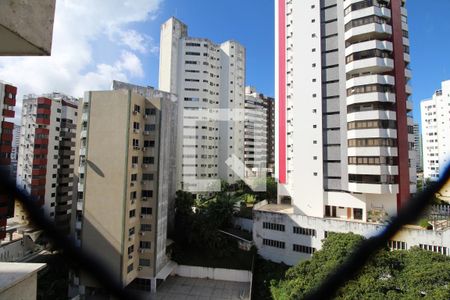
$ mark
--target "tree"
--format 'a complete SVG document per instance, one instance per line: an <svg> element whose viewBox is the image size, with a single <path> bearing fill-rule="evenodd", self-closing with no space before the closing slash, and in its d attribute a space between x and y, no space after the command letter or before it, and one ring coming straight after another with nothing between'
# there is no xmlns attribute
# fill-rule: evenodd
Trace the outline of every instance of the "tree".
<svg viewBox="0 0 450 300"><path fill-rule="evenodd" d="M416 248L406 251L390 251L385 247L379 251L362 269L360 273L355 279L350 281L337 292L336 299L418 299L450 299L450 290L447 285L450 280L450 258L445 256ZM353 250L364 238L354 234L331 234L324 242L322 250L316 252L310 260L301 262L287 271L284 279L272 282L271 291L273 299L298 299L304 297L306 293L317 286L322 280L351 254Z"/></svg>

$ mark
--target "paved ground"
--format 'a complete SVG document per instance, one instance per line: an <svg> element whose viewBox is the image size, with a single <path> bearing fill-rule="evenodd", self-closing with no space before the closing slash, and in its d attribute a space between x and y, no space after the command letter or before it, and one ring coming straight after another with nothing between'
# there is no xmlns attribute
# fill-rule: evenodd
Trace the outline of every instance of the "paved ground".
<svg viewBox="0 0 450 300"><path fill-rule="evenodd" d="M209 299L220 300L231 300L248 299L250 283L220 281L205 279L184 278L182 277L175 276L167 278L168 279L157 288L156 300L205 300Z"/></svg>

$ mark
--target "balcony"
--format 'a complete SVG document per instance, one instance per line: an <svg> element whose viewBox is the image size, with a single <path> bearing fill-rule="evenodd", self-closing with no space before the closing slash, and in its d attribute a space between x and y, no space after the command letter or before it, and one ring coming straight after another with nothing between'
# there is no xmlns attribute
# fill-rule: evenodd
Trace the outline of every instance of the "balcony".
<svg viewBox="0 0 450 300"><path fill-rule="evenodd" d="M398 148L396 147L351 147L349 148L348 149L348 156L359 156L363 157L374 156L378 156L397 157L398 155Z"/></svg>
<svg viewBox="0 0 450 300"><path fill-rule="evenodd" d="M5 96L4 100L4 104L8 105L6 106L10 106L14 107L16 104L16 100L17 99L9 98Z"/></svg>
<svg viewBox="0 0 450 300"><path fill-rule="evenodd" d="M394 86L395 84L395 79L393 76L387 75L366 75L368 76L364 76L354 77L346 81L346 87L347 89L352 87L364 85L375 84L390 85Z"/></svg>
<svg viewBox="0 0 450 300"><path fill-rule="evenodd" d="M372 73L383 73L392 71L394 67L394 63L393 59L389 58L372 57L372 58L363 59L350 62L350 63L346 64L346 71L347 75L351 75L361 73L371 72Z"/></svg>
<svg viewBox="0 0 450 300"><path fill-rule="evenodd" d="M347 135L348 139L363 138L392 138L396 139L397 137L397 130L395 129L387 129L371 128L369 129L356 129L348 130L348 134Z"/></svg>
<svg viewBox="0 0 450 300"><path fill-rule="evenodd" d="M410 63L411 62L410 55L411 54L405 53L404 54L404 59L406 63Z"/></svg>
<svg viewBox="0 0 450 300"><path fill-rule="evenodd" d="M376 49L393 52L393 46L392 42L387 41L373 40L369 40L371 41L366 41L358 43L353 44L346 48L345 51L345 56L347 56L353 53L369 50Z"/></svg>
<svg viewBox="0 0 450 300"><path fill-rule="evenodd" d="M398 175L398 166L375 165L349 165L348 168L348 173L355 174L380 175Z"/></svg>
<svg viewBox="0 0 450 300"><path fill-rule="evenodd" d="M379 194L397 194L399 190L398 185L396 184L373 184L353 183L349 183L348 186L349 191L357 193Z"/></svg>
<svg viewBox="0 0 450 300"><path fill-rule="evenodd" d="M386 19L390 19L391 17L391 11L390 9L385 7L371 6L372 7L367 7L362 9L356 10L353 11L347 14L344 18L344 23L346 24L351 21L357 19L375 15Z"/></svg>
<svg viewBox="0 0 450 300"><path fill-rule="evenodd" d="M372 23L370 24L364 25L352 28L345 33L345 40L350 43L355 42L359 40L378 39L382 40L387 38L392 35L392 27L387 24Z"/></svg>
<svg viewBox="0 0 450 300"><path fill-rule="evenodd" d="M407 80L412 78L412 71L409 69L405 68L405 76Z"/></svg>
<svg viewBox="0 0 450 300"><path fill-rule="evenodd" d="M353 121L368 120L375 120L379 119L388 120L396 120L396 112L394 111L374 110L371 110L369 111L363 111L348 113L347 116L347 121L349 122Z"/></svg>
<svg viewBox="0 0 450 300"><path fill-rule="evenodd" d="M10 109L5 109L7 108L3 109L3 116L7 118L14 118L15 116L15 111Z"/></svg>

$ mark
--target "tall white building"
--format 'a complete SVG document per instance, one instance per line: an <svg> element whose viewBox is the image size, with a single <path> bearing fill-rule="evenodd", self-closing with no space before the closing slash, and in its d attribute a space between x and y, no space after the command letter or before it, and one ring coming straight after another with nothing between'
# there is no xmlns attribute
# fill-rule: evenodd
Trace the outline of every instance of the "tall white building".
<svg viewBox="0 0 450 300"><path fill-rule="evenodd" d="M331 232L351 232L369 237L385 229L388 218L394 216L416 190L416 174L412 111L409 62L409 46L407 16L404 0L342 0L306 1L278 0L276 8L276 68L277 72L276 101L276 174L279 195L277 204L258 203L254 209L253 237L260 255L274 261L295 264L321 248L323 239ZM392 249L408 249L414 246L448 255L450 244L450 229L437 227L429 230L414 228L403 228L387 245Z"/></svg>
<svg viewBox="0 0 450 300"><path fill-rule="evenodd" d="M422 137L423 166L424 172L424 179L429 179L433 181L438 180L441 172L444 171L444 167L449 165L450 161L450 80L442 82L442 88L434 93L431 99L423 100L421 103ZM442 195L450 197L450 184L441 191Z"/></svg>
<svg viewBox="0 0 450 300"><path fill-rule="evenodd" d="M244 129L243 114L245 98L245 47L234 41L228 41L219 45L205 38L195 38L189 36L187 26L175 18L171 18L161 26L160 59L159 90L175 94L179 100L179 118L184 121L179 122L179 137L177 146L178 188L194 192L204 192L218 187L219 179L226 180L231 183L241 179L240 175L235 173L231 161L239 161L244 162Z"/></svg>
<svg viewBox="0 0 450 300"><path fill-rule="evenodd" d="M25 96L23 100L20 140L17 164L17 185L32 195L37 204L42 206L47 217L54 221L56 226L65 232L69 234L73 188L73 181L75 150L75 141L78 99L58 93L52 93L39 97L35 95Z"/></svg>
<svg viewBox="0 0 450 300"><path fill-rule="evenodd" d="M20 142L20 136L21 126L19 125L14 124L13 135L12 145L11 154L11 174L13 178L15 178L17 174L17 167L18 153Z"/></svg>

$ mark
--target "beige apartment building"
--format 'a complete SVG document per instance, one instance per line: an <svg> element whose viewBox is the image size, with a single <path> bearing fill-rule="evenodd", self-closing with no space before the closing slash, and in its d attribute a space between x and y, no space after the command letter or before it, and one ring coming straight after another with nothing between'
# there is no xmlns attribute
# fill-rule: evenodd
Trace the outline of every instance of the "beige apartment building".
<svg viewBox="0 0 450 300"><path fill-rule="evenodd" d="M148 291L156 289L156 279L165 279L171 271L172 263L166 254L167 236L167 229L170 222L169 206L173 205L176 188L175 163L175 149L177 114L177 102L170 94L148 88L140 87L119 82L113 82L114 90L87 92L79 110L79 129L77 136L76 178L78 179L76 206L76 214L73 220L74 237L81 249L96 256L116 277L125 287L130 285ZM92 295L101 293L91 279L82 274L73 274L74 292L79 294L83 299L90 299Z"/></svg>

